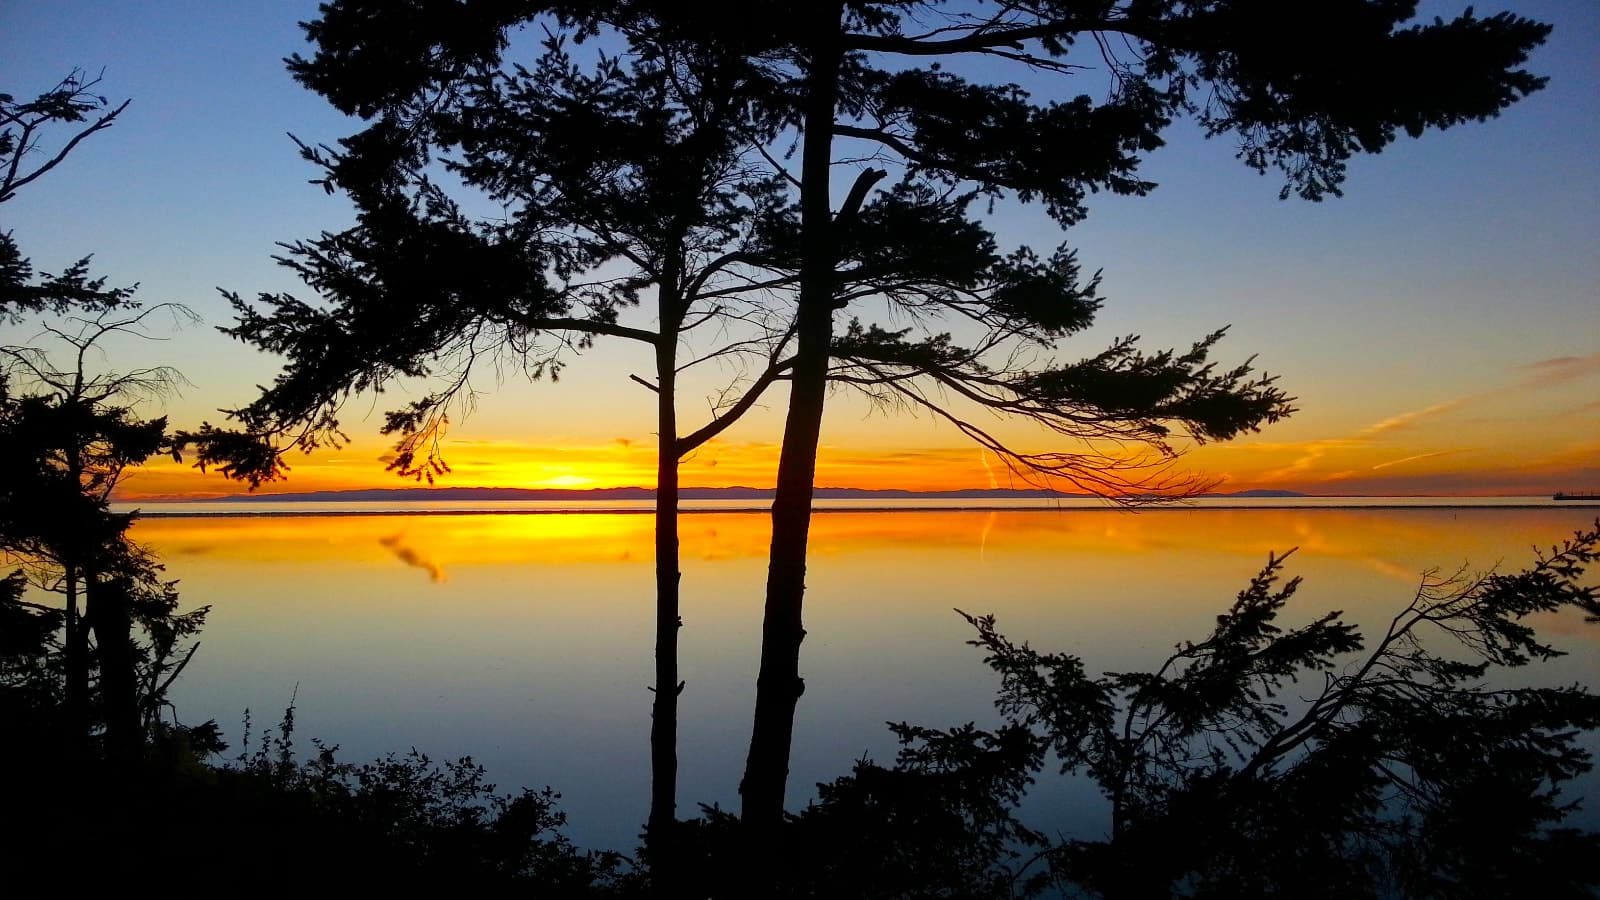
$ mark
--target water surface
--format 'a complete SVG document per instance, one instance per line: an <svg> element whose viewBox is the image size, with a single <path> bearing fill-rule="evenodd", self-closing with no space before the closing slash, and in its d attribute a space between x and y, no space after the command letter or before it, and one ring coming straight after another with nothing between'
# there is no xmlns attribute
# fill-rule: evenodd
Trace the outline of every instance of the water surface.
<svg viewBox="0 0 1600 900"><path fill-rule="evenodd" d="M240 516L491 514L653 513L652 499L611 500L321 500L313 501L271 500L268 494L249 499L220 498L207 500L126 502L113 505L121 511L139 510L145 517ZM1336 496L1262 497L1215 496L1172 502L1171 508L1185 509L1454 508L1600 508L1600 501L1555 501L1551 496L1446 498L1440 497L1340 497ZM1113 509L1110 501L1092 497L1029 498L923 498L820 498L814 501L815 509L831 511L919 511ZM771 507L771 499L748 498L744 499L686 499L679 502L681 512L764 512Z"/></svg>
<svg viewBox="0 0 1600 900"><path fill-rule="evenodd" d="M173 696L185 722L216 718L235 739L244 710L273 721L296 691L301 734L339 744L348 760L414 747L441 758L472 754L503 787L552 785L564 793L574 839L589 846L631 847L647 800L653 585L651 518L618 511L568 515L390 513L379 515L142 519L133 533L163 556L188 605L212 605L202 647ZM815 782L838 776L861 755L892 756L888 719L936 725L992 721L993 683L954 608L997 615L1004 632L1040 648L1079 653L1091 671L1154 667L1179 640L1200 637L1271 552L1298 548L1288 569L1306 580L1287 617L1291 625L1336 608L1371 631L1409 600L1423 570L1516 565L1595 519L1596 510L1566 507L1281 508L1109 509L823 512L814 519L802 671L808 685L797 718L790 806L803 803ZM683 575L681 795L687 815L698 801L736 807L753 697L769 525L763 513L706 511L683 518ZM1548 668L1541 681L1600 685L1600 628L1567 616L1538 623L1569 655ZM1102 826L1085 785L1051 781L1029 805L1033 814L1091 831Z"/></svg>

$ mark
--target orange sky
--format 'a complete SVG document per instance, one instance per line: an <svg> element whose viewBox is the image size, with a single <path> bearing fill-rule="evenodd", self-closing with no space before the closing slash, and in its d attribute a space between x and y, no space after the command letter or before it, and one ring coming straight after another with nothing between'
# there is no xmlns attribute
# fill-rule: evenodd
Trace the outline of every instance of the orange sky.
<svg viewBox="0 0 1600 900"><path fill-rule="evenodd" d="M1314 494L1411 495L1535 495L1600 486L1600 358L1599 354L1518 365L1474 391L1405 407L1366 397L1353 412L1336 409L1322 415L1302 413L1281 424L1230 443L1194 448L1176 465L1227 490L1278 488ZM924 419L869 414L848 394L834 398L818 466L818 486L928 490L1025 485L994 456L967 442L953 430ZM441 485L579 489L654 485L655 435L601 439L575 431L547 436L517 435L505 423L505 412L490 411L478 420L470 418L445 440L445 456L452 469ZM684 461L682 480L686 486L771 486L777 461L781 398L746 428L765 440L715 440ZM387 444L368 427L350 429L357 439L345 448L290 457L290 479L263 488L269 492L408 486L383 468ZM129 500L210 496L240 492L244 488L186 465L160 460L129 476L120 495ZM1061 440L1000 421L987 425L1013 445L1030 451L1064 449ZM627 420L628 410L607 409L599 425L609 428ZM1378 410L1361 419L1359 409Z"/></svg>

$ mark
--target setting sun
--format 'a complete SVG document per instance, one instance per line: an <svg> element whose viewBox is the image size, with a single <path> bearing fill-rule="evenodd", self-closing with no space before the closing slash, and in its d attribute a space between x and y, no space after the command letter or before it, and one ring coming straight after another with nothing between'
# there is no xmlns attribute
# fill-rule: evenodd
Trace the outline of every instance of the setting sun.
<svg viewBox="0 0 1600 900"><path fill-rule="evenodd" d="M535 480L528 482L528 486L533 487L562 488L577 488L595 486L594 478L571 474L565 474Z"/></svg>

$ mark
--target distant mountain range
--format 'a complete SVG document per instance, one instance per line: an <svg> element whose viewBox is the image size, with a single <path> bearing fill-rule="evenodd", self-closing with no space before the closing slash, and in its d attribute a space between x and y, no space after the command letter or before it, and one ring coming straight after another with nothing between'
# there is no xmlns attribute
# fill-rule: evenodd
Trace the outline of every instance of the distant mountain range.
<svg viewBox="0 0 1600 900"><path fill-rule="evenodd" d="M479 487L411 488L371 489L240 495L214 498L210 502L398 502L417 501L603 501L654 500L655 489L638 487L587 489L538 489ZM1081 499L1093 496L1040 489L971 489L936 491L887 490L824 487L815 489L816 499L843 500L943 499L957 500L988 499ZM770 500L774 494L773 489L745 487L683 488L679 496L685 500ZM1202 497L1259 498L1288 498L1306 496L1298 492L1279 490L1250 490L1238 492L1206 494Z"/></svg>

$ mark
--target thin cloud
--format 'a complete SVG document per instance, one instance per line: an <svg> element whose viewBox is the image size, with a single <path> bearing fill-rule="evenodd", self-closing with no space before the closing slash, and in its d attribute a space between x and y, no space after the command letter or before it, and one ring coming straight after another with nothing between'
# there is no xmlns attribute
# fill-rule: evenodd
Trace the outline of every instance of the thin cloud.
<svg viewBox="0 0 1600 900"><path fill-rule="evenodd" d="M1402 413L1386 418L1364 428L1359 434L1369 437L1397 430L1411 425L1421 419L1438 415L1452 410L1462 405L1468 398L1458 398L1421 409Z"/></svg>
<svg viewBox="0 0 1600 900"><path fill-rule="evenodd" d="M1302 446L1300 456L1287 466L1261 474L1257 480L1263 483L1275 483L1307 476L1320 460L1327 456L1331 450L1349 446L1351 442L1339 440L1313 441Z"/></svg>
<svg viewBox="0 0 1600 900"><path fill-rule="evenodd" d="M1454 449L1413 455L1377 464L1370 467L1370 471L1376 471L1408 463L1467 452L1467 449Z"/></svg>
<svg viewBox="0 0 1600 900"><path fill-rule="evenodd" d="M1595 375L1600 375L1600 352L1583 356L1563 356L1538 361L1516 367L1526 375L1519 385L1529 387L1547 387L1566 383Z"/></svg>

